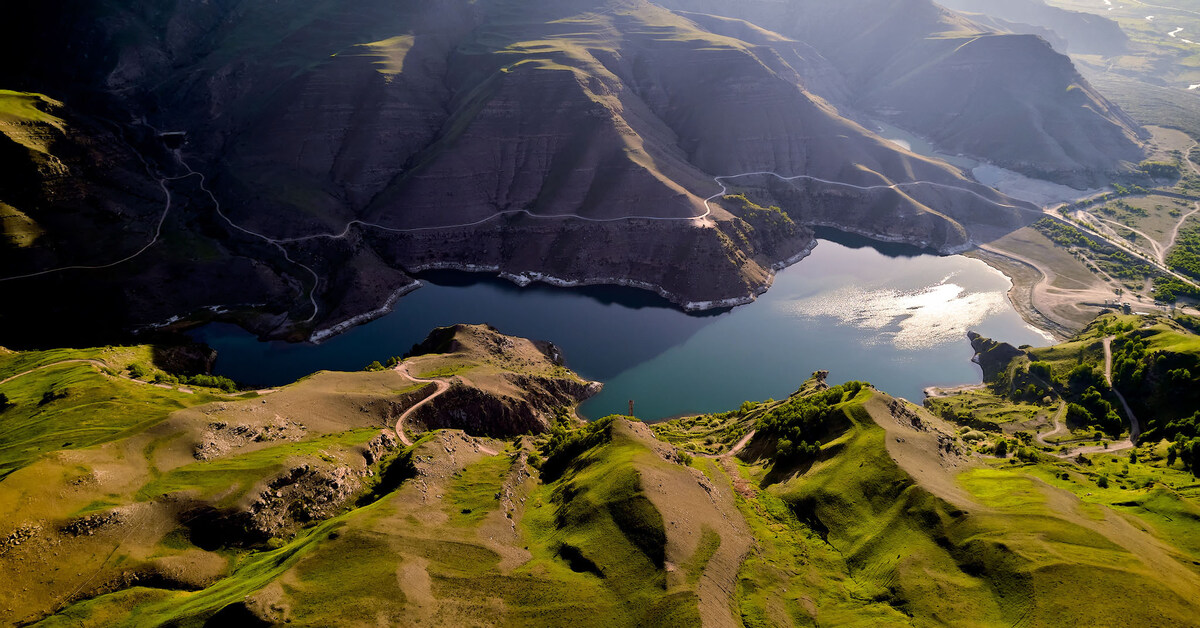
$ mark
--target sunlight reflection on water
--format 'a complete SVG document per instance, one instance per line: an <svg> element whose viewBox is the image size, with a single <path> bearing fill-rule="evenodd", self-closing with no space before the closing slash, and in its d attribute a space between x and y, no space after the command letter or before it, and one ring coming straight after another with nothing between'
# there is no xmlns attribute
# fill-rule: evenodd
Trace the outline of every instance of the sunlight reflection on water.
<svg viewBox="0 0 1200 628"><path fill-rule="evenodd" d="M1005 309L1005 296L1003 292L972 292L951 281L951 275L938 284L913 290L875 289L851 286L811 297L779 304L797 318L831 317L843 324L877 332L873 338L862 338L867 345L891 344L903 350L919 350L961 341L966 332L988 317Z"/></svg>

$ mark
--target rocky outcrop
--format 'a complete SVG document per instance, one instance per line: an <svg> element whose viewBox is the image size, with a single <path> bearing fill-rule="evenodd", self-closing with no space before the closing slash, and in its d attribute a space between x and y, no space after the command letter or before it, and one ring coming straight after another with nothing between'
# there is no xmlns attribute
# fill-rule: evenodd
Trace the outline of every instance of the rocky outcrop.
<svg viewBox="0 0 1200 628"><path fill-rule="evenodd" d="M224 545L257 545L274 538L288 538L305 525L330 518L363 494L367 480L377 474L380 462L399 445L392 431L388 430L380 433L361 448L362 461L358 464L347 464L337 459L325 457L307 457L273 477L264 479L261 487L232 508L217 508L209 504L195 504L185 518L197 543L203 547L218 547Z"/></svg>
<svg viewBox="0 0 1200 628"><path fill-rule="evenodd" d="M219 457L251 443L282 441L297 441L303 438L307 429L304 425L283 417L276 416L274 421L265 425L236 424L232 426L226 422L211 422L194 448L193 457L198 460L203 461Z"/></svg>
<svg viewBox="0 0 1200 628"><path fill-rule="evenodd" d="M452 384L449 390L437 399L437 403L428 405L417 411L412 418L413 424L430 429L459 429L473 435L499 437L510 437L523 434L538 434L546 431L552 426L557 409L575 405L592 394L594 389L581 382L562 379L538 378L510 375L511 380L526 391L521 397L490 392L459 383Z"/></svg>
<svg viewBox="0 0 1200 628"><path fill-rule="evenodd" d="M968 337L976 353L972 360L982 367L984 382L992 382L1000 375L1006 372L1008 367L1012 360L1025 355L1025 352L1007 343L996 341L982 336L974 332L968 332Z"/></svg>

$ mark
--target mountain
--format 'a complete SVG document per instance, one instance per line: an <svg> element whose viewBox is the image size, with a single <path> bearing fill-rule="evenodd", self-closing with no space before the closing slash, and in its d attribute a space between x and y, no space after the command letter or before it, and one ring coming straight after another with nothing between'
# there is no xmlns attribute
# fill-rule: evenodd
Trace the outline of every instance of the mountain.
<svg viewBox="0 0 1200 628"><path fill-rule="evenodd" d="M1055 413L1079 355L1095 334L1170 334L1194 360L1196 335L1170 323L1106 316L1079 338L1058 347L1020 350L975 338L997 386L930 398L932 412L857 381L831 386L826 372L816 372L784 399L745 403L737 410L650 425L615 415L586 424L573 418L573 407L595 388L565 369L553 345L505 336L487 327L460 325L436 330L408 358L355 373L321 372L274 391L238 391L221 379L161 369L167 362L200 369L203 357L186 348L144 346L0 353L0 554L0 575L16 585L0 589L0 620L7 624L95 626L176 625L569 625L592 626L893 625L1074 625L1190 626L1199 610L1196 457L1167 454L1169 442L1048 443L1062 436ZM1046 398L997 399L1018 389L1004 374L1052 379ZM1075 425L1069 439L1086 438L1089 427ZM490 399L463 411L461 399Z"/></svg>
<svg viewBox="0 0 1200 628"><path fill-rule="evenodd" d="M1096 54L1106 56L1120 55L1128 51L1129 38L1115 21L1089 13L1064 9L1046 4L1043 0L939 0L940 5L957 11L981 14L1008 22L1005 30L1022 33L1028 29L1045 29L1062 40L1057 49L1070 54ZM1041 34L1040 30L1029 34Z"/></svg>
<svg viewBox="0 0 1200 628"><path fill-rule="evenodd" d="M424 269L461 269L560 285L617 284L652 290L685 309L704 310L746 303L769 287L774 270L806 255L818 225L954 252L1028 223L1036 209L978 184L946 163L911 154L868 130L878 118L932 138L943 149L982 157L1008 168L1081 186L1095 184L1140 158L1138 128L1082 80L1068 60L1034 37L997 34L924 0L840 3L680 0L362 2L352 6L301 0L271 4L227 0L197 4L55 3L39 8L2 38L5 52L27 61L0 69L0 86L12 87L37 114L2 126L9 140L33 127L54 128L42 153L13 148L23 167L0 174L8 242L0 251L9 305L0 310L3 325L31 330L15 344L79 325L79 301L104 302L113 292L124 295L88 327L105 333L174 320L232 320L265 337L322 338L386 311ZM60 219L96 207L128 207L84 231ZM87 193L87 209L48 194L65 175ZM112 152L111 159L81 159L83 144Z"/></svg>

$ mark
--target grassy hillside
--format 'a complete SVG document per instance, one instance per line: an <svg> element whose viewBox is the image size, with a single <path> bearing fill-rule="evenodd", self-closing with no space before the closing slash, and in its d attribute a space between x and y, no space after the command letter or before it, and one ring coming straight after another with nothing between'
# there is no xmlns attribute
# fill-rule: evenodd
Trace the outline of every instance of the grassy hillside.
<svg viewBox="0 0 1200 628"><path fill-rule="evenodd" d="M6 413L37 404L40 392L108 385L127 405L98 405L80 392L49 401L39 415L51 434L0 478L0 573L23 586L0 593L5 622L82 626L200 625L235 623L315 625L814 626L1191 625L1200 597L1200 490L1177 443L1146 439L1138 446L1061 449L1030 433L1028 416L1070 405L1071 382L1097 355L1096 341L1125 335L1165 353L1191 351L1195 338L1171 321L1108 315L1070 344L1024 351L976 339L993 386L939 398L933 406L962 427L858 381L829 388L819 371L787 399L746 403L734 411L649 425L614 415L585 425L560 406L539 433L496 439L457 430L400 426L416 440L404 447L394 433L396 419L422 400L435 407L450 393L407 376L406 371L458 382L496 396L504 380L533 405L548 373L574 382L534 344L468 326L440 329L395 368L316 374L281 390L248 398L140 384L100 369L151 376L153 352L147 346L0 355L1 390L17 401ZM54 444L88 412L96 440L64 448ZM21 438L29 426L0 416L0 445ZM1045 379L1048 400L1015 401L1033 378ZM494 405L475 406L485 422L511 416Z"/></svg>
<svg viewBox="0 0 1200 628"><path fill-rule="evenodd" d="M954 427L876 391L866 389L835 407L847 420L846 430L822 446L812 462L780 470L779 460L750 445L736 458L696 459L696 467L737 487L739 507L754 531L760 551L742 565L739 605L744 625L974 625L987 626L1127 623L1188 626L1198 609L1189 599L1200 582L1192 565L1190 536L1196 532L1195 503L1190 481L1180 469L1162 470L1160 461L1128 464L1123 454L1099 456L1085 464L1041 455L1027 461L975 456ZM712 417L677 420L659 432L681 443L680 433ZM744 413L746 426L776 407L796 401L791 399ZM1134 593L1114 600L1109 593L1118 588Z"/></svg>

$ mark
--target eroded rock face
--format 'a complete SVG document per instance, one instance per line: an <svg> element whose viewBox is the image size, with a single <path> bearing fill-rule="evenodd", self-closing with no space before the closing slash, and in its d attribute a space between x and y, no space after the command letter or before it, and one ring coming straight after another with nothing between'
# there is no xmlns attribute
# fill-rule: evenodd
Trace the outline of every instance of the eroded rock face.
<svg viewBox="0 0 1200 628"><path fill-rule="evenodd" d="M384 430L361 448L362 460L350 463L334 458L309 457L271 478L264 478L262 487L243 499L240 504L231 508L219 509L209 505L197 505L185 519L191 528L194 539L203 547L217 547L223 545L253 545L263 543L273 538L288 538L305 525L330 518L338 513L354 499L363 494L366 480L376 475L379 461L397 448L398 442L392 430Z"/></svg>
<svg viewBox="0 0 1200 628"><path fill-rule="evenodd" d="M509 376L527 392L521 397L493 393L456 383L433 404L422 408L413 416L414 424L422 425L427 429L461 429L471 434L501 437L546 432L553 423L556 408L571 407L595 392L588 384L559 379Z"/></svg>
<svg viewBox="0 0 1200 628"><path fill-rule="evenodd" d="M1025 352L1005 342L999 342L982 336L974 332L968 332L968 337L976 354L973 360L980 365L983 371L984 381L993 381L997 375L1004 373L1013 359L1025 355Z"/></svg>
<svg viewBox="0 0 1200 628"><path fill-rule="evenodd" d="M997 35L926 0L852 2L671 0L524 2L451 0L417 4L383 0L317 6L300 17L294 8L232 0L156 7L106 5L68 16L37 12L16 39L31 64L0 72L15 84L42 82L65 95L60 109L103 109L106 122L84 116L56 146L83 145L112 153L104 172L86 174L69 159L51 160L18 151L17 165L66 164L65 200L24 201L20 167L0 174L0 200L23 210L47 243L86 239L54 217L88 198L109 209L94 229L134 253L161 227L174 246L149 246L138 263L104 269L101 282L70 274L16 284L13 303L39 302L50 316L0 309L8 325L78 317L73 304L117 288L125 297L111 320L126 327L181 317L230 319L264 336L321 339L382 314L416 285L412 275L427 269L459 269L557 285L619 284L654 291L683 308L701 310L747 303L769 287L774 270L801 259L811 247L816 224L953 253L965 249L982 228L992 234L1024 225L1033 209L975 183L950 166L905 152L869 131L869 119L882 117L932 138L947 150L973 154L1023 172L1086 186L1140 156L1136 125L1087 85L1067 60L1035 37ZM0 252L17 274L69 263L113 262L112 256L90 248L36 247ZM778 219L722 195L722 188L779 206ZM159 130L187 132L167 143ZM79 42L47 49L44 40Z"/></svg>
<svg viewBox="0 0 1200 628"><path fill-rule="evenodd" d="M223 455L251 443L282 441L296 441L303 438L307 429L303 424L284 417L276 416L274 421L264 425L237 424L231 425L225 422L212 422L195 447L193 455L197 460L209 460Z"/></svg>

